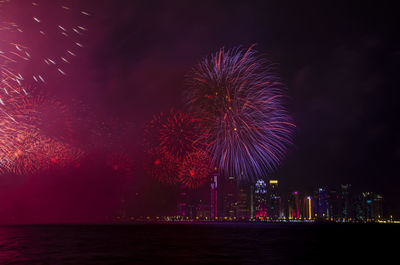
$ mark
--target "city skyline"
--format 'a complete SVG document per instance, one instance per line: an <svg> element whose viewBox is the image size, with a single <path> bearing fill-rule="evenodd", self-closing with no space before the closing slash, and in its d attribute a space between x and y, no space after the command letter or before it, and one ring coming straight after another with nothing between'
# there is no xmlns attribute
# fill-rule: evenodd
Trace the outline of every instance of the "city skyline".
<svg viewBox="0 0 400 265"><path fill-rule="evenodd" d="M142 0L0 0L0 264L209 264L226 265L295 264L300 265L389 263L397 260L397 245L391 242L400 235L400 177L399 91L400 45L398 9L386 1L315 1L235 0L226 1Z"/></svg>
<svg viewBox="0 0 400 265"><path fill-rule="evenodd" d="M196 192L183 186L179 190L176 202L177 210L166 215L137 215L128 212L123 207L122 214L115 216L114 222L128 222L143 221L147 222L184 221L206 221L213 222L217 221L244 222L265 221L269 222L294 221L345 222L375 222L398 221L385 207L383 195L368 191L358 193L354 191L351 184L342 184L336 187L321 186L313 190L284 190L279 187L279 181L274 179L267 181L259 180L254 184L246 184L238 185L233 177L224 179L217 176L210 176L209 192L204 191L201 196L193 196ZM215 186L217 177L219 184Z"/></svg>
<svg viewBox="0 0 400 265"><path fill-rule="evenodd" d="M5 51L10 59L2 68L22 72L25 78L9 84L17 86L18 81L31 86L27 98L22 90L10 94L20 95L11 100L5 91L0 91L4 121L0 184L0 223L49 222L103 222L110 219L121 206L121 196L132 211L156 215L176 209L176 196L179 186L164 184L146 170L150 161L145 159L144 134L147 124L162 113L167 114L173 109L176 116L186 112L187 79L196 65L212 55L221 55L239 46L244 52L251 47L274 65L274 72L284 85L287 96L287 110L296 126L290 148L282 148L285 157L278 156L279 163L269 161L264 167L259 159L254 170L267 171L263 176L249 175L248 178L278 179L281 188L291 190L311 190L321 185L333 186L349 182L357 192L370 191L384 195L385 205L394 216L400 217L400 201L397 195L399 152L397 130L397 83L396 79L397 55L395 17L383 6L349 4L344 8L313 4L293 3L289 9L285 4L259 1L248 3L235 2L228 6L221 3L206 2L195 8L178 2L172 4L160 3L155 7L150 3L76 1L70 6L44 0L33 5L15 1L0 2L2 21L15 23L1 25L2 40L0 50ZM191 171L182 170L168 182L185 176L190 186ZM24 149L32 153L24 160L18 147L24 144L34 147ZM197 154L186 161L186 166L200 157L205 164L207 157ZM221 164L225 155L216 155L212 158ZM31 55L30 61L15 56L27 54ZM21 47L13 45L15 36L22 43ZM19 119L21 126L14 124L12 114ZM35 149L36 143L42 143L45 148ZM135 202L137 194L142 197L141 203ZM148 16L154 18L153 23L146 23ZM20 138L16 131L28 133ZM298 18L298 14L304 14L305 20Z"/></svg>

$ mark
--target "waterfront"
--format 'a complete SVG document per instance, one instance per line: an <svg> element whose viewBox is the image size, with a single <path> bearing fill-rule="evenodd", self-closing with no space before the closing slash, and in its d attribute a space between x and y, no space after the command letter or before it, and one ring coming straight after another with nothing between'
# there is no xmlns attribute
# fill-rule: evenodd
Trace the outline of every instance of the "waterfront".
<svg viewBox="0 0 400 265"><path fill-rule="evenodd" d="M343 264L350 261L360 264L369 264L374 258L382 261L395 258L394 247L390 243L400 235L400 226L395 224L329 224L301 223L229 224L165 224L95 225L40 225L0 226L0 264L220 264Z"/></svg>

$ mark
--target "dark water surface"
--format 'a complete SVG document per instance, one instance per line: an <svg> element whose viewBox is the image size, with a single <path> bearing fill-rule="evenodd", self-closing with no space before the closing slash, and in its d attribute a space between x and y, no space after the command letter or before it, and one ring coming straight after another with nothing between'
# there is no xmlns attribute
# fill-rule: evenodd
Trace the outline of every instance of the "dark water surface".
<svg viewBox="0 0 400 265"><path fill-rule="evenodd" d="M400 256L399 242L400 226L385 224L196 224L137 225L41 225L19 226L0 226L0 264L214 264L218 265L229 264L351 264L382 264L388 260L392 264L399 264Z"/></svg>

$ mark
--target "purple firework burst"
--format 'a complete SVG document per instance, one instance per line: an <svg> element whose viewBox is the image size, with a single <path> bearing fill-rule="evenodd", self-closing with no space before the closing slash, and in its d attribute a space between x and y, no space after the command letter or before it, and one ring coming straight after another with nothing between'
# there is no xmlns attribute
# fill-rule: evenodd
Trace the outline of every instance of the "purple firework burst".
<svg viewBox="0 0 400 265"><path fill-rule="evenodd" d="M193 70L188 81L189 85L187 100L189 107L202 118L208 130L206 134L207 150L210 154L214 165L226 175L235 177L240 181L253 181L259 178L263 178L276 169L286 154L288 149L291 145L295 126L284 104L285 98L285 87L274 72L272 64L258 55L253 49L254 45L247 50L236 48L225 51L222 47L219 52L201 61Z"/></svg>

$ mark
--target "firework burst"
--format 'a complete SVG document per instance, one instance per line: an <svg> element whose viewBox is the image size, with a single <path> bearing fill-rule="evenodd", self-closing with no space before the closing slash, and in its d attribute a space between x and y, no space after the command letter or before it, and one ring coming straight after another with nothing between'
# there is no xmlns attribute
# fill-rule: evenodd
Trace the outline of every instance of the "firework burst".
<svg viewBox="0 0 400 265"><path fill-rule="evenodd" d="M192 153L188 154L180 167L179 172L179 181L187 187L192 188L196 188L200 186L205 183L208 179L210 171L211 166L211 162L210 158L206 153L202 151Z"/></svg>
<svg viewBox="0 0 400 265"><path fill-rule="evenodd" d="M180 180L179 175L179 168L187 159L188 154L197 152L204 147L203 136L205 129L202 124L190 114L173 110L166 114L162 113L154 117L145 128L145 136L144 143L146 150L146 164L147 172L154 176L162 182L172 184L177 184Z"/></svg>
<svg viewBox="0 0 400 265"><path fill-rule="evenodd" d="M145 171L150 175L154 177L163 183L170 184L176 184L179 182L178 173L179 167L179 163L174 159L165 155L164 153L159 150L155 149L156 150L149 150L145 153L143 163Z"/></svg>
<svg viewBox="0 0 400 265"><path fill-rule="evenodd" d="M37 96L33 93L26 96L14 96L9 102L8 113L19 123L30 124L40 130L42 134L52 138L68 142L73 140L75 133L74 131L75 127L74 120L71 115L69 108L60 101L42 93Z"/></svg>
<svg viewBox="0 0 400 265"><path fill-rule="evenodd" d="M205 129L200 122L189 114L171 109L167 115L161 114L154 117L145 130L145 145L150 149L156 148L160 150L168 156L178 161L183 161L187 154L199 150L205 145L201 140Z"/></svg>
<svg viewBox="0 0 400 265"><path fill-rule="evenodd" d="M219 52L203 60L194 68L189 80L189 88L187 92L187 102L194 112L201 116L208 130L207 134L207 151L211 156L213 164L221 170L226 175L234 176L240 181L251 181L266 176L272 171L276 169L286 154L289 146L292 145L292 138L295 125L293 123L284 105L285 93L285 88L274 72L272 65L262 58L254 51L253 46L246 50L238 48L226 51L222 48Z"/></svg>
<svg viewBox="0 0 400 265"><path fill-rule="evenodd" d="M111 153L106 159L106 165L113 170L114 173L118 175L123 176L129 177L133 175L132 161L129 158L129 157L124 154L120 153Z"/></svg>
<svg viewBox="0 0 400 265"><path fill-rule="evenodd" d="M55 105L49 112L58 119L53 120L48 116L43 114L49 105L47 99L34 97L30 95L26 96L13 96L12 99L5 107L5 111L0 112L0 156L1 154L0 166L2 172L6 171L17 174L29 174L41 170L45 170L67 166L81 157L84 153L79 149L74 147L54 136L50 134L48 128L57 127L58 123L63 124L69 121L63 113L62 103L57 104L49 99Z"/></svg>

